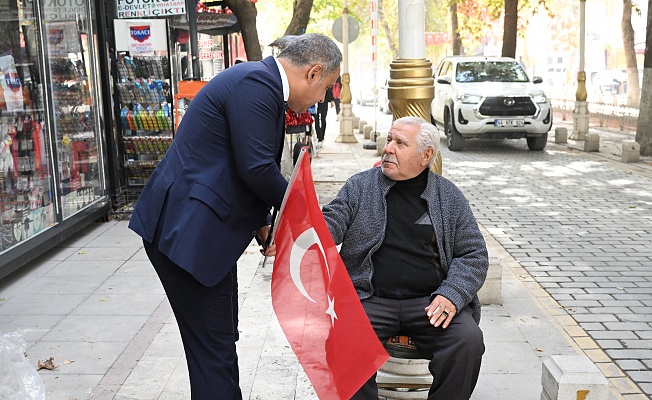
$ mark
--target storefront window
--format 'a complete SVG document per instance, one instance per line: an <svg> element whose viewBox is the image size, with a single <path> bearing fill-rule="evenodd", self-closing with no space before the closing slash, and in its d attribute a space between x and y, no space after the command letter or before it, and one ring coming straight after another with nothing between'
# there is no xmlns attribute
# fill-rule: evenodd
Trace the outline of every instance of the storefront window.
<svg viewBox="0 0 652 400"><path fill-rule="evenodd" d="M56 2L45 2L43 7L47 39L46 44L51 81L56 139L57 169L63 217L66 218L101 198L105 191L104 181L102 176L101 143L97 120L97 103L93 86L95 70L92 66L94 62L89 40L89 12L86 2L79 1L72 7L59 7Z"/></svg>
<svg viewBox="0 0 652 400"><path fill-rule="evenodd" d="M208 81L221 72L224 68L224 55L222 41L222 37L199 33L198 36L198 56L200 64L202 80Z"/></svg>
<svg viewBox="0 0 652 400"><path fill-rule="evenodd" d="M97 108L99 97L94 56L94 47L90 2L77 0L39 2L34 0L0 0L0 136L0 253L5 251L60 223L66 218L106 199L102 143L98 123L100 112Z"/></svg>
<svg viewBox="0 0 652 400"><path fill-rule="evenodd" d="M49 151L51 145L45 123L46 117L43 107L43 75L39 68L39 59L37 31L34 15L34 4L30 1L21 2L2 0L0 4L0 30L2 34L0 38L0 252L36 234L50 226L55 221Z"/></svg>

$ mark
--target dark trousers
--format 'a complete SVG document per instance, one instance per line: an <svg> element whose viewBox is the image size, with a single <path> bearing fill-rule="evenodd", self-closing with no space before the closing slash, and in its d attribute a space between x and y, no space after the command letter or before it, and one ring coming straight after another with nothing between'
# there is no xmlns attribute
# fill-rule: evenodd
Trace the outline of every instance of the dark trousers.
<svg viewBox="0 0 652 400"><path fill-rule="evenodd" d="M235 343L238 339L238 329L237 271L235 267L223 280L213 287L207 287L199 283L193 276L171 261L153 245L144 241L145 250L161 281L170 303L179 327L189 370L192 400L212 400L216 399L241 400L242 396L239 384L238 362Z"/></svg>
<svg viewBox="0 0 652 400"><path fill-rule="evenodd" d="M312 113L310 114L313 118L314 122L314 128L316 133L316 128L318 124L317 119L318 121L318 115L317 113L313 114ZM311 136L312 134L312 129L311 131ZM316 111L316 108L315 109Z"/></svg>
<svg viewBox="0 0 652 400"><path fill-rule="evenodd" d="M315 126L317 138L319 142L323 141L325 136L326 124L326 119L328 111L329 104L326 102L318 102L317 105L317 117L315 121Z"/></svg>
<svg viewBox="0 0 652 400"><path fill-rule="evenodd" d="M433 377L433 382L428 395L428 400L469 400L478 379L484 347L482 331L473 319L471 309L467 306L457 314L446 329L436 328L429 323L424 309L430 302L428 297L405 300L386 299L375 296L361 302L379 339L384 344L389 337L399 334L410 336L421 353L429 356L429 370ZM378 400L378 390L375 373L351 399L358 400Z"/></svg>
<svg viewBox="0 0 652 400"><path fill-rule="evenodd" d="M341 101L340 98L335 98L337 99L334 99L336 114L338 114L339 116L340 110L340 105Z"/></svg>

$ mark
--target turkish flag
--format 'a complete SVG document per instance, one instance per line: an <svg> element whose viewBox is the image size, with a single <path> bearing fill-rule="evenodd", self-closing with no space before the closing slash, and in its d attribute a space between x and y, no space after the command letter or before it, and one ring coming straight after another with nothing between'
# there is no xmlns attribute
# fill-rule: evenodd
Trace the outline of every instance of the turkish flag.
<svg viewBox="0 0 652 400"><path fill-rule="evenodd" d="M349 399L380 367L389 357L375 333L361 304L329 231L318 203L313 183L309 157L303 151L291 179L275 230L276 255L272 280L272 303L279 322L292 348L320 399Z"/></svg>

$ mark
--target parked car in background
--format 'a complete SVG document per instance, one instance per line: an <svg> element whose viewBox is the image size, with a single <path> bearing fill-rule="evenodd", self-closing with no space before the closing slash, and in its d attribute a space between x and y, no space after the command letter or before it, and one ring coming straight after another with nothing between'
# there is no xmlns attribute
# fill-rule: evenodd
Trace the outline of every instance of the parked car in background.
<svg viewBox="0 0 652 400"><path fill-rule="evenodd" d="M383 83L379 86L378 91L378 102L379 110L387 114L391 114L392 112L390 108L390 103L388 97L388 84L389 78L386 78Z"/></svg>
<svg viewBox="0 0 652 400"><path fill-rule="evenodd" d="M547 70L546 81L548 85L566 85L568 81L568 74L566 66L559 64L557 65L550 65Z"/></svg>
<svg viewBox="0 0 652 400"><path fill-rule="evenodd" d="M631 86L629 84L627 70L611 69L613 70L603 70L591 73L587 79L593 87L595 92L599 94L603 94L622 95L627 94L628 90ZM638 81L639 89L642 89L642 85L644 69L640 68L638 70Z"/></svg>
<svg viewBox="0 0 652 400"><path fill-rule="evenodd" d="M470 56L451 56L443 59L433 74L435 95L431 105L431 116L432 122L442 128L447 138L448 148L452 151L462 151L466 139L478 138L495 139L517 139L526 138L529 150L543 150L546 146L548 133L551 128L553 116L550 101L542 89L536 86L544 80L540 77L530 79L518 62L514 58L502 57Z"/></svg>
<svg viewBox="0 0 652 400"><path fill-rule="evenodd" d="M370 81L366 82L362 82L358 87L358 89L356 92L355 99L356 103L363 106L370 105L374 105L374 83Z"/></svg>
<svg viewBox="0 0 652 400"><path fill-rule="evenodd" d="M602 94L614 94L612 95L625 94L627 91L627 73L623 70L611 69L613 70L603 70L597 72L590 77L595 90Z"/></svg>

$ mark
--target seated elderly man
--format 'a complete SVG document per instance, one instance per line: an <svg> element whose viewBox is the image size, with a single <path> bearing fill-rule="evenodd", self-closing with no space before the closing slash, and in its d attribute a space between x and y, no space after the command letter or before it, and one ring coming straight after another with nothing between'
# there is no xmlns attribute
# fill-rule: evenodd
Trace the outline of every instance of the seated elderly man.
<svg viewBox="0 0 652 400"><path fill-rule="evenodd" d="M485 243L469 204L460 190L452 183L428 169L439 149L439 133L436 127L420 118L404 117L395 121L387 137L387 143L382 152L381 166L357 174L349 178L335 199L323 207L323 213L336 244L341 244L340 253L364 308L378 337L383 343L393 335L407 335L411 337L420 353L431 360L428 367L434 379L427 399L447 400L469 399L477 381L484 351L483 335L478 325L480 318L480 306L477 294L485 279L488 267L488 257ZM379 399L374 375L351 399Z"/></svg>

